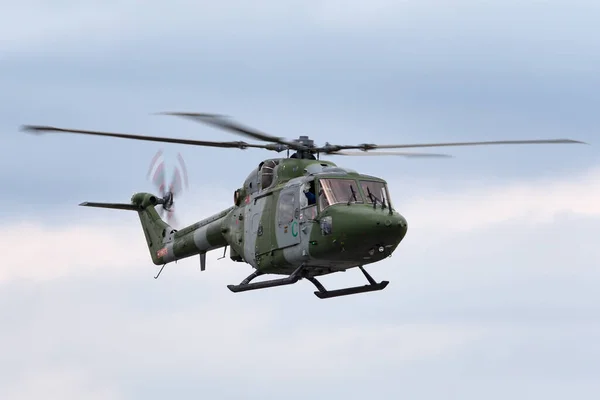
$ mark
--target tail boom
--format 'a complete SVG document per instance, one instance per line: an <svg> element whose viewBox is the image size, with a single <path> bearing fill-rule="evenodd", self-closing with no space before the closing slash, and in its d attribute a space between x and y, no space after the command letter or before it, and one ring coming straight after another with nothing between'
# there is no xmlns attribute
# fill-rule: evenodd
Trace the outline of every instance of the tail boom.
<svg viewBox="0 0 600 400"><path fill-rule="evenodd" d="M206 252L227 246L228 242L225 235L226 229L226 219L234 207L232 207L180 230L175 229L161 219L155 207L161 201L157 196L147 193L137 193L132 196L131 204L115 203L105 203L83 202L80 206L96 207L123 210L137 211L142 226L146 241L154 265L162 265L196 255L204 256Z"/></svg>
<svg viewBox="0 0 600 400"><path fill-rule="evenodd" d="M158 262L154 264L163 264L182 259L199 254L203 254L209 251L224 247L229 245L223 233L224 221L231 209L228 209L187 227L182 230L174 232L172 240L164 242L162 247L157 251Z"/></svg>
<svg viewBox="0 0 600 400"><path fill-rule="evenodd" d="M137 193L132 198L132 204L141 208L138 213L146 238L152 260L155 265L165 264L200 254L204 254L209 251L227 246L228 243L222 232L224 220L230 212L232 208L226 210L179 230L173 228L160 218L155 208L157 197L147 193Z"/></svg>

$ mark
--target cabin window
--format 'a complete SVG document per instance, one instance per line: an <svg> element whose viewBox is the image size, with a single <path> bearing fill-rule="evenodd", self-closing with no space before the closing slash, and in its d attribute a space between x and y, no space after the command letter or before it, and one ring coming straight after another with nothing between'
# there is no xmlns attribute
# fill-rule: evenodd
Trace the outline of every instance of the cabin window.
<svg viewBox="0 0 600 400"><path fill-rule="evenodd" d="M268 160L261 164L260 169L260 175L261 189L265 189L269 187L273 184L274 178L274 170L278 163L277 161L272 160Z"/></svg>
<svg viewBox="0 0 600 400"><path fill-rule="evenodd" d="M360 182L362 190L364 194L366 202L370 204L375 202L379 205L391 208L390 198L386 184L382 182L361 180Z"/></svg>
<svg viewBox="0 0 600 400"><path fill-rule="evenodd" d="M289 192L281 195L279 199L278 212L278 222L280 226L291 223L294 218L295 201L294 200L294 193Z"/></svg>
<svg viewBox="0 0 600 400"><path fill-rule="evenodd" d="M356 181L351 179L346 179L329 178L325 179L320 179L319 203L321 210L335 204L344 203L350 204L353 203L363 203L363 199L358 188Z"/></svg>

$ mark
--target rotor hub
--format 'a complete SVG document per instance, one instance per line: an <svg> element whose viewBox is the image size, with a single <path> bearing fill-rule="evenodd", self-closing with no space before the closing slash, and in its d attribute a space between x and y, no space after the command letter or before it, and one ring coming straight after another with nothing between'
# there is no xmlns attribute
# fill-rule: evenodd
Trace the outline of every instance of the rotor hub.
<svg viewBox="0 0 600 400"><path fill-rule="evenodd" d="M314 141L309 138L309 136L303 135L294 141L297 143L306 146L306 147L311 149L314 148Z"/></svg>

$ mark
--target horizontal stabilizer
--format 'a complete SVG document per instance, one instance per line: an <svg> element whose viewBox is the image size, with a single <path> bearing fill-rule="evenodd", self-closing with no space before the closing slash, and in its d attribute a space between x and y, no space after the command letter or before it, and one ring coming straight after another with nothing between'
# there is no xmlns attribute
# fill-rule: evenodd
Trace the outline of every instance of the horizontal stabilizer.
<svg viewBox="0 0 600 400"><path fill-rule="evenodd" d="M138 205L133 204L111 203L104 203L88 202L84 202L78 205L81 205L79 206L96 207L101 208L118 209L123 210L140 211L143 209Z"/></svg>

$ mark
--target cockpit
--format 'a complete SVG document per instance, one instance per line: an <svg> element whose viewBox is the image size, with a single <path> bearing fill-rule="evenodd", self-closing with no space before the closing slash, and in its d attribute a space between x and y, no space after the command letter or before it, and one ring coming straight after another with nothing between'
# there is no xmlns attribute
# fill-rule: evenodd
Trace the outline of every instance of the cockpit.
<svg viewBox="0 0 600 400"><path fill-rule="evenodd" d="M300 202L302 218L311 219L315 218L317 213L317 204L320 212L335 204L372 204L375 206L383 208L391 208L390 198L387 186L384 182L365 178L361 179L335 178L323 178L310 181L303 184Z"/></svg>

